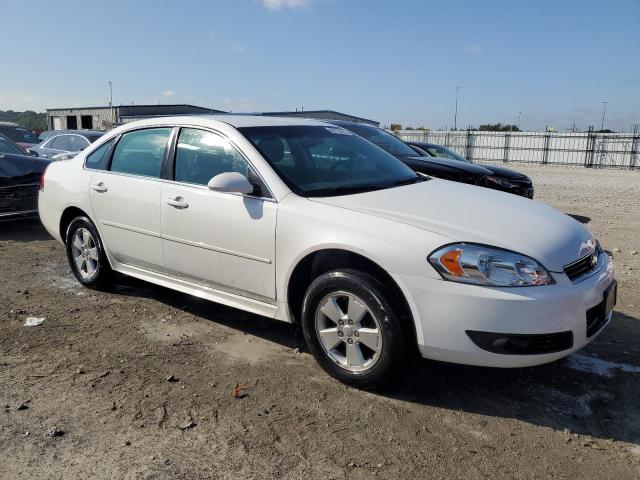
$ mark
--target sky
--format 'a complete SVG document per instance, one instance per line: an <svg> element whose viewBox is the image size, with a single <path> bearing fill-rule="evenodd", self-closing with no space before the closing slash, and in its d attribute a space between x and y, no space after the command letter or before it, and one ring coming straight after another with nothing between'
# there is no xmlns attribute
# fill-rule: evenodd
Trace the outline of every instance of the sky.
<svg viewBox="0 0 640 480"><path fill-rule="evenodd" d="M185 103L236 112L329 109L404 126L436 128L453 127L457 86L459 90L457 128L490 123L521 123L521 129L534 130L548 126L558 129L600 127L604 101L608 101L605 127L624 132L640 121L640 0L493 1L431 0L180 0L102 0L41 0L19 1L3 0L1 19L3 40L0 44L0 109L43 111L48 108L108 105L109 81L113 83L113 104Z"/></svg>

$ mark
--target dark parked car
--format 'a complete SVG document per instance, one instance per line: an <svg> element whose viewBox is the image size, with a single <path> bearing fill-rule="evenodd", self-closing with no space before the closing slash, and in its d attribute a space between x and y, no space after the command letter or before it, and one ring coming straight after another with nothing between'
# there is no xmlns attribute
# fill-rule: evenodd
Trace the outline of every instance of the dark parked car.
<svg viewBox="0 0 640 480"><path fill-rule="evenodd" d="M41 157L52 158L57 155L66 153L82 151L106 132L102 131L77 131L62 131L53 133L41 143L35 147L31 147L29 150L36 153Z"/></svg>
<svg viewBox="0 0 640 480"><path fill-rule="evenodd" d="M534 195L534 189L531 179L527 176L516 171L502 167L490 165L483 165L483 167L491 171L491 175L486 178L489 187L495 189L522 196L532 199ZM443 146L424 142L408 141L407 143L419 153L434 158L440 158L453 159L463 162L472 163L468 159Z"/></svg>
<svg viewBox="0 0 640 480"><path fill-rule="evenodd" d="M15 124L6 122L0 122L0 133L19 145L23 148L27 149L38 144L40 142L36 133L36 132L26 128L21 127Z"/></svg>
<svg viewBox="0 0 640 480"><path fill-rule="evenodd" d="M422 155L413 150L410 146L394 135L384 130L374 126L343 121L332 121L328 123L342 127L372 142L400 160L417 172L436 177L459 182L482 186L486 186L486 177L491 175L491 171L481 166L466 162L440 158L434 158Z"/></svg>
<svg viewBox="0 0 640 480"><path fill-rule="evenodd" d="M0 134L0 221L37 216L37 208L40 180L50 161L28 155L25 150L5 136Z"/></svg>

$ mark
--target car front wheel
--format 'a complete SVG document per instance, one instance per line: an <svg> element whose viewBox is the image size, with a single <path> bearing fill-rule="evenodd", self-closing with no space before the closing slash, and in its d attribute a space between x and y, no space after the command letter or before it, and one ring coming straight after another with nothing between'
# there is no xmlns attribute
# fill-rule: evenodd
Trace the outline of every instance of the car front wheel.
<svg viewBox="0 0 640 480"><path fill-rule="evenodd" d="M314 280L308 289L303 303L302 328L309 349L323 369L342 382L359 388L370 389L381 387L395 378L393 374L404 363L406 338L397 310L385 293L384 285L374 277L364 272L344 269L325 273Z"/></svg>

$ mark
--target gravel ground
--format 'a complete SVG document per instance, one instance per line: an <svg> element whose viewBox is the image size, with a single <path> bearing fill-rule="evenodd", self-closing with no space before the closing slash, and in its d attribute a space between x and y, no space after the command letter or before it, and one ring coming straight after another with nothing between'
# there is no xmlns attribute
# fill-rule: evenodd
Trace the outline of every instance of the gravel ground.
<svg viewBox="0 0 640 480"><path fill-rule="evenodd" d="M66 266L63 248L48 237L37 221L0 224L0 478L130 479L137 478L289 479L310 478L345 479L384 478L540 478L623 479L640 478L640 255L631 253L640 250L640 172L521 166L535 180L537 200L550 203L586 223L614 255L619 283L619 301L610 327L586 349L551 365L517 370L484 369L422 361L396 389L374 394L350 389L325 376L307 353L297 351L297 339L289 326L125 278L111 294L79 288ZM40 327L22 327L27 316L46 318ZM239 399L231 395L236 383L248 385Z"/></svg>

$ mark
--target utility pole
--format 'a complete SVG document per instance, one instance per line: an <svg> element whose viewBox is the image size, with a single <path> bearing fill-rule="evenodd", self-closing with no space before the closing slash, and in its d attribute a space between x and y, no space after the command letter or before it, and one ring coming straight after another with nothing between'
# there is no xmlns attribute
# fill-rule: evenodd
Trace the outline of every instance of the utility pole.
<svg viewBox="0 0 640 480"><path fill-rule="evenodd" d="M522 112L518 112L518 119L517 126L518 130L520 130L521 118Z"/></svg>
<svg viewBox="0 0 640 480"><path fill-rule="evenodd" d="M604 130L605 118L606 113L607 105L609 102L610 101L602 101L603 105L603 110L601 127L601 131L603 131Z"/></svg>
<svg viewBox="0 0 640 480"><path fill-rule="evenodd" d="M108 85L110 90L110 99L109 103L112 126L114 122L115 124L115 120L113 117L113 98L112 81L108 81Z"/></svg>
<svg viewBox="0 0 640 480"><path fill-rule="evenodd" d="M460 88L460 86L457 86L456 89L455 105L454 122L454 130L457 130L457 123L458 103L458 96Z"/></svg>

